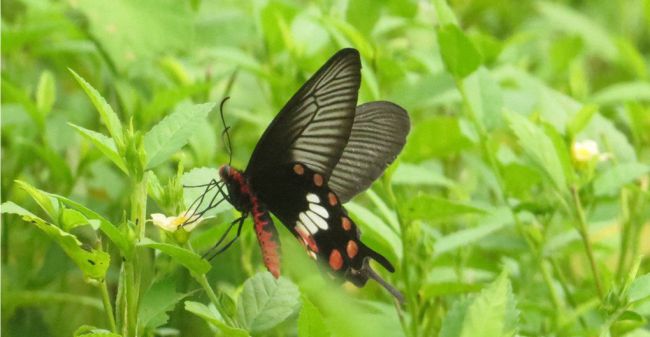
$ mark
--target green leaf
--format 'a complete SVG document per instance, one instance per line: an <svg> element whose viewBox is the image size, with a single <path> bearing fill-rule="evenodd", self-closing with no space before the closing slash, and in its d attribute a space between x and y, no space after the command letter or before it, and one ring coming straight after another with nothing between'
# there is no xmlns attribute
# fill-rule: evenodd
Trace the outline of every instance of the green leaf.
<svg viewBox="0 0 650 337"><path fill-rule="evenodd" d="M482 63L482 58L478 50L471 41L458 26L451 24L447 24L438 29L437 35L441 56L447 70L457 79L462 79L475 71Z"/></svg>
<svg viewBox="0 0 650 337"><path fill-rule="evenodd" d="M204 103L206 104L188 105L184 105L180 107L174 112L166 117L152 128L144 137L144 145L148 158L147 168L152 168L162 163L187 143L189 139L200 124L207 122L207 116L214 106L214 103Z"/></svg>
<svg viewBox="0 0 650 337"><path fill-rule="evenodd" d="M480 68L473 74L465 79L463 83L469 105L476 115L479 121L488 129L493 129L498 125L501 119L501 110L503 105L501 88L498 83L485 68Z"/></svg>
<svg viewBox="0 0 650 337"><path fill-rule="evenodd" d="M101 119L106 126L118 149L122 148L124 145L123 132L123 128L118 116L111 107L96 89L89 84L84 79L71 69L69 70L85 92L100 115Z"/></svg>
<svg viewBox="0 0 650 337"><path fill-rule="evenodd" d="M440 255L462 247L467 247L496 232L508 226L512 225L514 222L510 209L500 207L477 222L482 224L478 227L460 230L439 239L434 245L435 251L435 255Z"/></svg>
<svg viewBox="0 0 650 337"><path fill-rule="evenodd" d="M594 193L597 195L607 195L612 196L616 194L627 184L634 182L650 172L650 166L640 163L623 163L611 167L597 176L594 182Z"/></svg>
<svg viewBox="0 0 650 337"><path fill-rule="evenodd" d="M201 275L206 273L210 270L211 266L207 261L203 259L198 255L184 248L178 246L165 243L156 242L148 238L143 238L138 244L138 246L156 249L164 253L169 256L175 261L185 267L193 273L197 275Z"/></svg>
<svg viewBox="0 0 650 337"><path fill-rule="evenodd" d="M84 215L77 211L73 209L67 208L64 207L61 211L60 222L61 227L66 231L69 231L79 226L89 224L93 226L93 230L96 230L98 226L94 226L99 222L95 221L91 221L87 219Z"/></svg>
<svg viewBox="0 0 650 337"><path fill-rule="evenodd" d="M226 336L239 337L250 337L249 333L245 330L227 325L222 319L212 305L210 308L201 303L190 301L185 301L185 310L192 313L201 318L205 321L215 326L220 329L222 333Z"/></svg>
<svg viewBox="0 0 650 337"><path fill-rule="evenodd" d="M441 25L453 25L458 26L458 20L455 15L454 12L450 7L445 0L434 0L433 3L436 13L437 18Z"/></svg>
<svg viewBox="0 0 650 337"><path fill-rule="evenodd" d="M335 41L338 40L339 45L353 45L365 59L373 59L375 54L375 49L371 43L356 27L356 26L348 22L338 19L333 16L323 16L322 19L324 23L324 27L327 28L334 37ZM367 74L362 68L362 76L366 76Z"/></svg>
<svg viewBox="0 0 650 337"><path fill-rule="evenodd" d="M431 283L422 288L421 292L424 297L428 298L432 298L444 296L449 295L464 294L474 292L478 292L482 287L482 285L475 283L447 282L434 282L436 283Z"/></svg>
<svg viewBox="0 0 650 337"><path fill-rule="evenodd" d="M346 17L348 22L354 22L355 27L361 31L365 36L370 36L375 25L380 17L382 6L378 6L375 0L356 0L348 3Z"/></svg>
<svg viewBox="0 0 650 337"><path fill-rule="evenodd" d="M580 138L596 140L602 144L606 144L606 148L617 161L622 162L637 162L637 157L634 147L631 145L627 135L619 130L612 120L611 120L599 114L593 116L591 121L580 134Z"/></svg>
<svg viewBox="0 0 650 337"><path fill-rule="evenodd" d="M10 201L8 201L0 205L1 212L7 214L16 214L21 216L24 221L31 223L37 227L60 246L63 250L74 262L81 270L85 277L100 280L104 279L110 263L110 255L100 250L84 248L82 244L76 237L49 223Z"/></svg>
<svg viewBox="0 0 650 337"><path fill-rule="evenodd" d="M402 249L402 243L400 237L390 225L372 211L354 202L350 202L346 204L347 210L352 214L355 221L362 230L364 242L369 246L385 254L389 254L388 259L401 259Z"/></svg>
<svg viewBox="0 0 650 337"><path fill-rule="evenodd" d="M184 298L190 295L190 293L181 294L176 292L176 285L173 279L166 278L155 283L147 290L143 296L139 306L138 323L140 326L154 329L167 323L169 319L167 312L173 310L176 304Z"/></svg>
<svg viewBox="0 0 650 337"><path fill-rule="evenodd" d="M162 55L172 54L176 51L189 51L194 38L193 21L194 16L188 2L169 0L141 0L137 1L121 0L116 0L108 2L100 0L83 0L73 5L83 12L88 19L90 33L96 38L98 43L110 58L114 67L122 71L132 66L154 61Z"/></svg>
<svg viewBox="0 0 650 337"><path fill-rule="evenodd" d="M67 206L78 211L91 221L95 220L99 222L99 228L118 248L124 257L130 257L133 249L129 240L126 235L119 231L117 227L101 215L82 205L72 200L62 196L54 194L48 194L51 198L56 198Z"/></svg>
<svg viewBox="0 0 650 337"><path fill-rule="evenodd" d="M616 39L616 44L618 48L619 59L618 61L620 66L627 70L633 77L647 80L648 76L647 67L643 55L631 40L622 37Z"/></svg>
<svg viewBox="0 0 650 337"><path fill-rule="evenodd" d="M299 305L299 292L297 287L287 279L282 277L275 279L269 272L263 272L257 274L245 281L242 292L239 297L237 305L238 313L237 318L239 323L250 331L255 334L271 329L281 323L296 311Z"/></svg>
<svg viewBox="0 0 650 337"><path fill-rule="evenodd" d="M450 217L454 217L467 214L483 214L487 212L484 209L466 204L438 197L427 195L421 195L416 197L408 202L405 216L409 219L421 219L434 221L444 219Z"/></svg>
<svg viewBox="0 0 650 337"><path fill-rule="evenodd" d="M440 333L440 337L461 337L478 336L495 337L499 336L508 337L513 336L517 333L518 313L515 300L510 283L504 272L496 280L475 297L457 302L449 312L443 321Z"/></svg>
<svg viewBox="0 0 650 337"><path fill-rule="evenodd" d="M56 99L56 88L55 83L54 76L51 71L46 70L41 73L36 91L36 107L40 114L44 117L48 115L51 111L53 106Z"/></svg>
<svg viewBox="0 0 650 337"><path fill-rule="evenodd" d="M563 191L566 187L566 179L561 161L551 138L545 133L543 129L534 124L526 118L518 114L512 113L508 113L506 116L509 122L511 128L517 137L521 146L541 171L546 173L558 190Z"/></svg>
<svg viewBox="0 0 650 337"><path fill-rule="evenodd" d="M456 185L454 181L446 177L440 172L428 167L425 165L417 165L406 163L400 163L392 177L391 182L396 185L428 186L438 186L448 188L454 188Z"/></svg>
<svg viewBox="0 0 650 337"><path fill-rule="evenodd" d="M638 82L617 83L603 89L593 94L591 101L596 104L603 105L607 105L618 104L628 102L650 101L650 83L643 81L636 81Z"/></svg>
<svg viewBox="0 0 650 337"><path fill-rule="evenodd" d="M47 214L54 222L58 219L59 211L60 211L58 205L44 192L36 188L25 182L17 180L16 185L28 193L36 202Z"/></svg>
<svg viewBox="0 0 650 337"><path fill-rule="evenodd" d="M630 286L629 290L627 292L627 296L629 301L634 302L642 300L648 298L650 295L650 273L641 276L635 279Z"/></svg>
<svg viewBox="0 0 650 337"><path fill-rule="evenodd" d="M462 133L459 120L455 117L443 116L438 116L425 119L414 125L413 129L409 136L408 144L404 151L404 159L411 162L418 162L435 158L444 157L458 153L467 148L471 145L471 141ZM445 137L439 137L444 133Z"/></svg>
<svg viewBox="0 0 650 337"><path fill-rule="evenodd" d="M129 174L124 160L120 154L119 154L114 141L110 138L102 134L76 125L71 123L67 123L72 127L76 129L80 134L90 141L108 158L121 170L125 173Z"/></svg>
<svg viewBox="0 0 650 337"><path fill-rule="evenodd" d="M328 337L332 335L328 328L322 314L321 314L316 306L306 297L302 295L302 305L298 320L298 335L302 337Z"/></svg>
<svg viewBox="0 0 650 337"><path fill-rule="evenodd" d="M471 304L471 300L468 298L461 298L455 302L447 314L442 322L441 331L440 329L439 337L459 337L463 335L463 326L469 305Z"/></svg>
<svg viewBox="0 0 650 337"><path fill-rule="evenodd" d="M569 147L565 141L564 137L551 125L545 122L542 126L545 133L551 141L554 147L558 159L560 163L565 180L569 185L573 184L575 180L575 176L571 158L570 153Z"/></svg>
<svg viewBox="0 0 650 337"><path fill-rule="evenodd" d="M116 334L111 332L107 330L88 325L82 325L74 332L73 336L76 337L120 337L123 335Z"/></svg>
<svg viewBox="0 0 650 337"><path fill-rule="evenodd" d="M578 133L584 129L591 120L595 113L598 112L598 106L594 105L587 104L582 107L573 117L569 122L567 126L567 130L571 138L575 137Z"/></svg>

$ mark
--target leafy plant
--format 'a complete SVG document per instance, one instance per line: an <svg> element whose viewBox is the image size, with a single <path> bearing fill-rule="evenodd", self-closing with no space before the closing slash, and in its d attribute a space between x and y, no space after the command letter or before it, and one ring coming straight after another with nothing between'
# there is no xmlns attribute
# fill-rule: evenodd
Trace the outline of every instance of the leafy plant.
<svg viewBox="0 0 650 337"><path fill-rule="evenodd" d="M3 1L2 60L2 333L11 336L513 336L648 336L650 273L647 242L650 214L650 86L649 80L650 1L617 2L524 2L366 1L303 2L287 1L98 1L63 2ZM196 228L176 226L203 189L182 187L205 184L218 177L217 167L232 158L232 166L243 167L264 128L300 84L330 55L344 46L360 50L363 66L359 101L394 100L410 112L412 130L403 153L377 184L345 206L361 228L363 241L389 258L398 271L381 275L403 292L407 301L400 307L375 283L358 289L332 283L307 256L288 231L278 225L283 246L283 276L277 280L265 272L256 239L247 222L238 242L211 262L201 258L238 214L225 202L209 212ZM224 126L215 106L230 95L223 112L234 150L231 155L220 133ZM167 227L153 226L152 214L159 214Z"/></svg>

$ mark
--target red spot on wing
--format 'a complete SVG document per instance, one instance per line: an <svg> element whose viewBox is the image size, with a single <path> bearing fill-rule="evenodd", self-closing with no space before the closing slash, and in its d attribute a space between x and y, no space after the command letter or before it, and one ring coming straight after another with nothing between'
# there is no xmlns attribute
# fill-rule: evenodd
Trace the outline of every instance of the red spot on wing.
<svg viewBox="0 0 650 337"><path fill-rule="evenodd" d="M328 195L328 199L329 203L331 206L335 206L338 202L337 198L335 194L331 192L329 192Z"/></svg>
<svg viewBox="0 0 650 337"><path fill-rule="evenodd" d="M318 187L321 187L323 184L323 176L317 173L315 175L314 173L313 180L314 184Z"/></svg>
<svg viewBox="0 0 650 337"><path fill-rule="evenodd" d="M343 265L343 259L341 254L337 249L333 249L330 254L329 260L329 264L332 269L336 271L340 270Z"/></svg>
<svg viewBox="0 0 650 337"><path fill-rule="evenodd" d="M343 218L342 216L342 227L345 231L349 231L352 227L350 219L344 216Z"/></svg>
<svg viewBox="0 0 650 337"><path fill-rule="evenodd" d="M304 174L305 171L304 166L303 166L300 164L296 164L293 166L293 170L297 175L301 175Z"/></svg>
<svg viewBox="0 0 650 337"><path fill-rule="evenodd" d="M349 240L346 247L346 251L348 256L352 259L357 255L358 251L358 247L357 243L353 240Z"/></svg>

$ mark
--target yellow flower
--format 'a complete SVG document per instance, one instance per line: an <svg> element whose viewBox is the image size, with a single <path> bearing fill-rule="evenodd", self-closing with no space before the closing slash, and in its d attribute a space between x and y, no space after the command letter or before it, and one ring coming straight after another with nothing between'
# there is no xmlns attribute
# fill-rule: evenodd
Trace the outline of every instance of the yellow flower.
<svg viewBox="0 0 650 337"><path fill-rule="evenodd" d="M201 218L191 220L195 220L189 224L183 225L192 218L186 214L188 212L183 212L177 216L167 216L163 214L159 213L155 213L151 214L151 219L153 224L164 230L168 232L176 232L179 228L183 228L187 232L191 231L201 222Z"/></svg>
<svg viewBox="0 0 650 337"><path fill-rule="evenodd" d="M594 140L586 140L575 142L572 145L571 151L573 160L578 163L588 163L595 159L604 159L604 157L599 150L598 145Z"/></svg>

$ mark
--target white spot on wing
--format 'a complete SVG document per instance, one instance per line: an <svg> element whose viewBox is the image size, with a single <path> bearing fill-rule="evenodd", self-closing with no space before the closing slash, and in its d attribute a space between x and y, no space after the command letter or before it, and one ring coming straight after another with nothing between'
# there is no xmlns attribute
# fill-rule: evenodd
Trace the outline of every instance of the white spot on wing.
<svg viewBox="0 0 650 337"><path fill-rule="evenodd" d="M329 216L328 212L325 208L318 204L310 203L309 206L310 210L314 212L324 219L327 219Z"/></svg>
<svg viewBox="0 0 650 337"><path fill-rule="evenodd" d="M309 233L307 229L304 225L300 220L298 220L295 227L296 227L296 231L306 236L310 234Z"/></svg>
<svg viewBox="0 0 650 337"><path fill-rule="evenodd" d="M298 224L303 224L312 235L316 233L318 229L317 225L307 216L305 212L301 212L299 215L299 219Z"/></svg>
<svg viewBox="0 0 650 337"><path fill-rule="evenodd" d="M320 203L320 199L317 194L312 193L308 193L306 196L307 201L311 202L312 203L316 203L316 204Z"/></svg>
<svg viewBox="0 0 650 337"><path fill-rule="evenodd" d="M309 255L315 260L317 260L317 254L310 250L308 250Z"/></svg>
<svg viewBox="0 0 650 337"><path fill-rule="evenodd" d="M328 229L328 226L327 221L314 212L310 210L308 210L305 212L307 215L312 221L314 223L321 229L326 230Z"/></svg>

